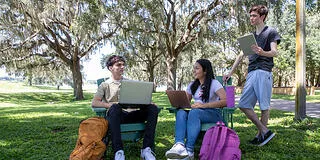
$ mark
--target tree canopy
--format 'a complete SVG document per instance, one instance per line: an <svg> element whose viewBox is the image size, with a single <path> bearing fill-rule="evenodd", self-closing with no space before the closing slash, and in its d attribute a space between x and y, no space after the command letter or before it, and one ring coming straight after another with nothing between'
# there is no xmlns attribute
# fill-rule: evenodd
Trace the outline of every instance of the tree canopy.
<svg viewBox="0 0 320 160"><path fill-rule="evenodd" d="M41 75L54 73L51 79L57 81L67 77L72 77L72 82L76 99L83 99L82 84L81 61L88 58L100 47L109 42L116 47L115 54L124 55L128 61L127 75L131 78L143 80L152 81L157 85L166 85L168 89L180 89L192 80L192 68L195 61L200 58L206 58L212 61L216 75L223 75L229 70L240 50L236 38L253 30L249 24L248 9L254 4L265 4L270 10L267 20L267 24L277 29L281 36L281 42L278 48L280 55L275 58L274 77L274 86L293 86L295 67L295 2L291 0L275 1L265 1L247 0L243 1L223 0L210 1L206 0L196 1L174 0L115 0L111 1L103 0L63 0L49 1L27 0L23 1L13 0L2 0L0 10L0 31L3 36L0 39L1 52L0 65L5 65L8 70L28 77L30 83ZM319 1L307 0L306 4L307 74L306 79L309 86L320 86L319 30ZM234 75L234 84L241 86L245 80L247 69L247 61L242 61Z"/></svg>
<svg viewBox="0 0 320 160"><path fill-rule="evenodd" d="M108 6L108 1L92 0L59 0L53 1L47 0L43 1L33 0L24 1L16 0L5 0L1 2L1 11L0 15L1 31L4 36L1 42L1 52L2 56L0 62L10 67L12 66L16 69L25 68L25 71L31 69L51 63L56 65L62 63L72 74L74 93L76 99L83 99L82 82L82 75L81 71L80 60L85 58L96 48L100 46L116 32L117 26L112 22L116 21L114 17L108 15L113 6Z"/></svg>

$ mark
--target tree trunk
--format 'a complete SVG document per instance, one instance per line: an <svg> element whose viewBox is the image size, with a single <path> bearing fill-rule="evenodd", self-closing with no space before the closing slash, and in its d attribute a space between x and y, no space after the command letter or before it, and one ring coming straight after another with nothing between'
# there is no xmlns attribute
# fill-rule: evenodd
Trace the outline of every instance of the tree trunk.
<svg viewBox="0 0 320 160"><path fill-rule="evenodd" d="M282 81L282 76L280 74L278 77L278 87L281 87Z"/></svg>
<svg viewBox="0 0 320 160"><path fill-rule="evenodd" d="M305 15L304 11L305 7L305 1L303 0L297 0L296 3L296 86L295 107L295 119L299 121L300 121L306 118L306 87L305 83L306 79L305 73L306 67L306 59L305 30Z"/></svg>
<svg viewBox="0 0 320 160"><path fill-rule="evenodd" d="M74 59L71 67L71 69L73 77L73 85L75 100L82 100L84 99L82 85L82 75L80 69L80 60L78 57L75 61Z"/></svg>
<svg viewBox="0 0 320 160"><path fill-rule="evenodd" d="M316 74L315 76L316 73L314 67L311 67L310 71L311 70L309 78L310 85L308 83L307 86L316 86L315 85L315 78Z"/></svg>
<svg viewBox="0 0 320 160"><path fill-rule="evenodd" d="M28 75L28 82L29 86L32 86L32 77L31 76L29 77Z"/></svg>
<svg viewBox="0 0 320 160"><path fill-rule="evenodd" d="M182 90L182 87L184 79L184 70L182 67L181 73L182 73L178 83L178 90Z"/></svg>
<svg viewBox="0 0 320 160"><path fill-rule="evenodd" d="M319 70L318 75L316 79L316 83L315 86L318 87L320 87L320 72Z"/></svg>
<svg viewBox="0 0 320 160"><path fill-rule="evenodd" d="M242 74L240 70L239 70L235 72L237 73L236 74L238 78L237 85L238 86L243 86L244 80L242 78L243 72Z"/></svg>
<svg viewBox="0 0 320 160"><path fill-rule="evenodd" d="M167 89L170 90L176 90L176 73L177 65L177 61L176 57L167 57L166 62L168 75L167 73Z"/></svg>
<svg viewBox="0 0 320 160"><path fill-rule="evenodd" d="M153 82L154 83L153 92L156 92L156 86L157 88L154 78L154 69L155 65L152 63L148 63L147 66L148 64L147 69L148 67L149 76L148 80L149 82Z"/></svg>

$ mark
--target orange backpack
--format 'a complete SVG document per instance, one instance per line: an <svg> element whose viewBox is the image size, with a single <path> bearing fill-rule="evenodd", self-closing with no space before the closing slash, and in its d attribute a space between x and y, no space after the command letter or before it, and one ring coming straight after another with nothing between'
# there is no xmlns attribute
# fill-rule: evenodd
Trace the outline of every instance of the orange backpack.
<svg viewBox="0 0 320 160"><path fill-rule="evenodd" d="M101 117L93 117L82 121L80 124L79 129L79 133L76 145L69 158L69 160L100 160L103 156L106 149L106 146L102 140L106 135L108 128L108 122L105 118Z"/></svg>

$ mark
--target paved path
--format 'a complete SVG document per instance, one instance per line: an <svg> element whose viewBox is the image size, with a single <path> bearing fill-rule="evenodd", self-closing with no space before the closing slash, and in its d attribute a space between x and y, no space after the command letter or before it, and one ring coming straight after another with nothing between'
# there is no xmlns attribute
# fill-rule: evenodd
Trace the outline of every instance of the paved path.
<svg viewBox="0 0 320 160"><path fill-rule="evenodd" d="M271 99L271 109L275 109L292 112L295 112L295 101L284 100L280 99ZM307 116L308 116L315 118L320 118L320 103L306 103L306 112ZM238 96L236 96L236 101L238 102L240 97Z"/></svg>

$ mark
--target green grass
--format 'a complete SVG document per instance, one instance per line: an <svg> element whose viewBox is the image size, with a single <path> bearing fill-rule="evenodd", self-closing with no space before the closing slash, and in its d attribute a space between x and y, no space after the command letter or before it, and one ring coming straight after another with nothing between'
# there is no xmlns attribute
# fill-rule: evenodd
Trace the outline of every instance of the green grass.
<svg viewBox="0 0 320 160"><path fill-rule="evenodd" d="M295 101L295 95L284 95L278 94L274 94L273 93L272 98L277 99L281 99ZM309 96L311 95L306 95L306 101L309 102L316 103L320 103L320 94L316 94L316 95Z"/></svg>
<svg viewBox="0 0 320 160"><path fill-rule="evenodd" d="M16 92L3 92L4 88L11 89L2 85L0 96L0 159L7 160L15 159L38 160L48 159L57 160L62 160L67 159L74 148L77 139L79 123L81 120L95 115L91 110L90 105L93 94L85 91L85 100L79 101L73 101L72 90L57 91L51 88L41 88L41 91L36 87L17 87ZM276 133L276 137L269 143L262 147L257 147L247 144L247 141L255 135L256 130L253 124L246 118L244 114L237 110L234 115L234 128L241 140L242 159L247 160L266 159L270 160L287 159L294 159L298 160L305 159L320 159L320 119L308 118L301 122L294 121L294 113L272 110L269 124L270 128ZM175 120L174 115L163 109L159 116L156 134L156 148L157 159L161 160L165 159L164 154L173 145L174 139L174 124ZM126 157L129 160L135 160L139 159L140 151L142 144L142 140L137 143L124 142ZM165 93L155 93L153 96L153 101L160 106L165 108L170 107ZM112 159L111 146L109 145L106 159ZM199 153L199 147L195 152ZM28 92L23 92L23 90L28 90Z"/></svg>

